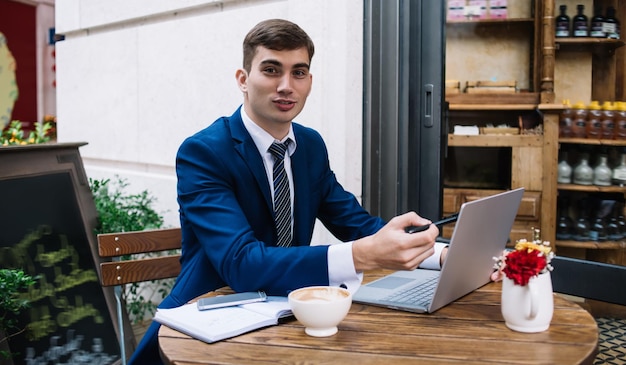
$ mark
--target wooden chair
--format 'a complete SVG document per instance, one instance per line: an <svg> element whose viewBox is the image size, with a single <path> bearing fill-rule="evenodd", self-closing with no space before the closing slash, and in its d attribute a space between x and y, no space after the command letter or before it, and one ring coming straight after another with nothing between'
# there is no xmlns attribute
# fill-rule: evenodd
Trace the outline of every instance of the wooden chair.
<svg viewBox="0 0 626 365"><path fill-rule="evenodd" d="M567 294L583 298L622 306L626 306L626 266L615 265L572 258L556 256L552 261L554 269L551 274L553 285L553 290L557 293ZM620 309L607 318L600 315L595 317L598 323L599 333L598 353L595 364L606 363L603 361L618 357L623 360L626 356L622 328L625 323L623 313L626 313L626 307L616 307ZM592 308L590 313L595 314Z"/></svg>
<svg viewBox="0 0 626 365"><path fill-rule="evenodd" d="M120 353L122 364L126 365L126 352L123 315L122 294L124 284L134 283L176 277L180 272L180 253L170 254L166 252L181 249L181 228L172 228L141 231L101 234L97 236L99 255L113 261L100 263L100 277L101 285L105 287L114 286L119 333ZM139 258L127 260L123 259L124 255L145 254L155 253L164 252L163 256Z"/></svg>

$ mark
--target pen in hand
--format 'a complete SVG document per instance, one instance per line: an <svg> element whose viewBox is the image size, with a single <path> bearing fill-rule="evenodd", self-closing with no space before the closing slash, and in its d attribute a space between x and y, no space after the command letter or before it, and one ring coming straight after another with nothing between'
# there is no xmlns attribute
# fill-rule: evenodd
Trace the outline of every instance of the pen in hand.
<svg viewBox="0 0 626 365"><path fill-rule="evenodd" d="M405 228L406 233L415 233L424 231L429 228L431 224L438 226L454 222L456 221L458 217L458 213L456 213L449 216L445 217L438 221L434 222L433 223L420 226L410 226Z"/></svg>

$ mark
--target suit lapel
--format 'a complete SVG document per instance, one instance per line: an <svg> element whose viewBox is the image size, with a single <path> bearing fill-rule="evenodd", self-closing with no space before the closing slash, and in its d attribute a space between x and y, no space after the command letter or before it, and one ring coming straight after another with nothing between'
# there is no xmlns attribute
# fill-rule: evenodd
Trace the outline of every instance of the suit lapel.
<svg viewBox="0 0 626 365"><path fill-rule="evenodd" d="M310 185L311 181L308 175L308 163L306 146L302 143L299 143L294 154L291 157L291 164L294 190L294 225L293 229L294 235L293 241L294 245L298 245L304 242L308 245L310 241L308 234L308 229L297 226L307 221L306 215L307 209L311 203L308 195L311 190ZM297 141L299 138L299 133L294 125L294 135Z"/></svg>
<svg viewBox="0 0 626 365"><path fill-rule="evenodd" d="M234 141L234 148L246 164L255 178L257 184L262 192L268 208L270 212L273 212L273 204L271 200L271 193L262 159L254 142L244 126L241 118L240 109L238 109L230 118L230 124L231 134Z"/></svg>

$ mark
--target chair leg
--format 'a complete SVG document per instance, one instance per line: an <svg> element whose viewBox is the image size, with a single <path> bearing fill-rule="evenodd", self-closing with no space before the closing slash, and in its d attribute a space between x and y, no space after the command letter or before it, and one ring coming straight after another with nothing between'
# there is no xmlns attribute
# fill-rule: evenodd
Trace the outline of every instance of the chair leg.
<svg viewBox="0 0 626 365"><path fill-rule="evenodd" d="M120 336L119 340L121 361L121 365L126 365L125 339L123 317L122 313L123 307L121 302L122 298L122 286L119 285L114 287L117 309L118 324Z"/></svg>

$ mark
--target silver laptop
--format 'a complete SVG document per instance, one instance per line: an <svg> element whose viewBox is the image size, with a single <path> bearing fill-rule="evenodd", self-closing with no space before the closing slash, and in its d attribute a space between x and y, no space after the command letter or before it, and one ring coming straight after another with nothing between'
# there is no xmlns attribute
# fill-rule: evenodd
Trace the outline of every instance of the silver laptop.
<svg viewBox="0 0 626 365"><path fill-rule="evenodd" d="M360 287L353 297L354 302L368 304L419 313L431 313L459 298L473 291L489 282L494 263L493 257L501 254L505 247L524 192L524 187L462 204L450 242L447 257L441 270L418 269L411 271L398 271Z"/></svg>

